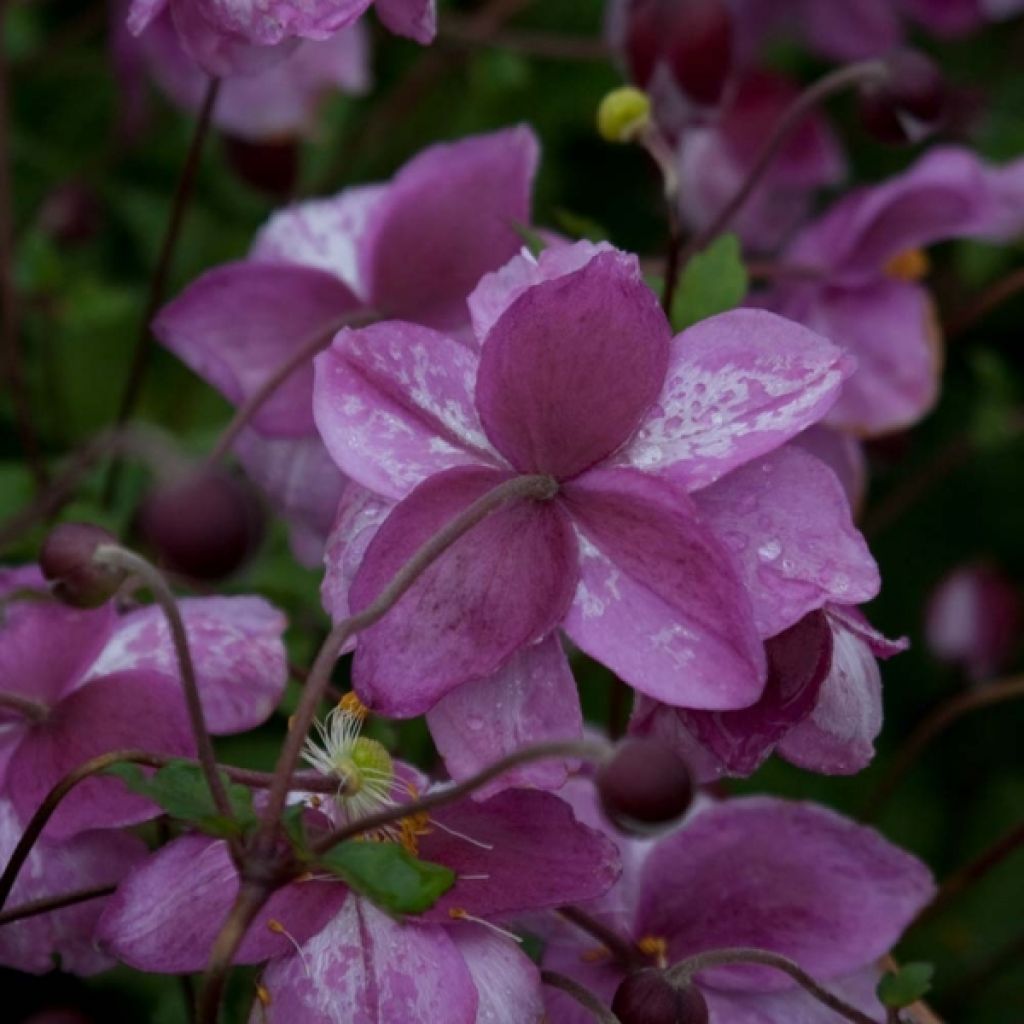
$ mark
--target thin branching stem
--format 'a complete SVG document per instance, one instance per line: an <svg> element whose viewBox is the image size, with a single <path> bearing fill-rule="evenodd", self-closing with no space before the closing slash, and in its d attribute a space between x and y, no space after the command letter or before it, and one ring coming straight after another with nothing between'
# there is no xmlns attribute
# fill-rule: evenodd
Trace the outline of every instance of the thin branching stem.
<svg viewBox="0 0 1024 1024"><path fill-rule="evenodd" d="M0 926L35 916L53 912L70 906L104 897L113 893L118 887L114 884L106 884L66 893L55 896L42 898L21 904L0 912Z"/></svg>
<svg viewBox="0 0 1024 1024"><path fill-rule="evenodd" d="M568 995L587 1010L599 1024L621 1024L620 1019L590 990L572 978L557 972L544 969L540 973L542 983L551 987L559 989Z"/></svg>

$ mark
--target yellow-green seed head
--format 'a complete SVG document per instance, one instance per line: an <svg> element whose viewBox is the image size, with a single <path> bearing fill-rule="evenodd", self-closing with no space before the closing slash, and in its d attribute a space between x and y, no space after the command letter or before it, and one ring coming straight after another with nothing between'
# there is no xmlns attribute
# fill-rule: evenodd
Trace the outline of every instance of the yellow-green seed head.
<svg viewBox="0 0 1024 1024"><path fill-rule="evenodd" d="M603 99L597 111L597 125L599 133L606 141L618 143L632 142L643 129L649 124L651 107L649 97L642 91L632 86L624 86L611 91Z"/></svg>

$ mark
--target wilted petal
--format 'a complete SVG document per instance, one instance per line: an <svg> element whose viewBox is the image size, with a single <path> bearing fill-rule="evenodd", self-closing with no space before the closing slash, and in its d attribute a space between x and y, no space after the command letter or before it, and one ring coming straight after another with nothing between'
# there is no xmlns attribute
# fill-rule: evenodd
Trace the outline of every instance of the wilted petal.
<svg viewBox="0 0 1024 1024"><path fill-rule="evenodd" d="M422 714L453 688L496 672L517 649L543 638L560 622L570 604L577 580L576 543L566 514L554 503L520 499L493 512L455 543L428 568L381 621L359 635L352 680L367 705L385 714L402 718ZM354 612L366 607L422 545L476 500L511 477L496 471L464 466L432 476L396 506L369 546L351 590L350 603Z"/></svg>
<svg viewBox="0 0 1024 1024"><path fill-rule="evenodd" d="M764 649L755 629L750 602L731 557L697 517L694 506L685 493L662 480L627 469L593 471L564 488L565 503L581 533L581 580L565 628L576 644L609 667L637 690L675 706L722 709L748 706L759 697L764 681Z"/></svg>
<svg viewBox="0 0 1024 1024"><path fill-rule="evenodd" d="M498 462L481 427L473 399L473 386L477 368L477 354L455 341L426 327L394 321L341 332L329 349L317 357L314 402L315 420L330 454L343 472L379 495L399 499L430 475L455 466Z"/></svg>
<svg viewBox="0 0 1024 1024"><path fill-rule="evenodd" d="M735 556L753 602L755 620L762 636L774 636L827 602L857 604L876 597L880 586L879 570L860 532L854 527L846 494L834 474L814 457L791 445L741 467L694 496L702 518Z"/></svg>
<svg viewBox="0 0 1024 1024"><path fill-rule="evenodd" d="M302 946L300 953L270 962L261 979L271 998L265 1009L255 1008L250 1024L380 1024L392 1021L407 1024L476 1024L478 997L466 961L444 927L395 921L365 901L351 896L326 927Z"/></svg>
<svg viewBox="0 0 1024 1024"><path fill-rule="evenodd" d="M127 671L94 679L57 703L46 720L30 728L9 760L5 786L19 814L27 821L50 791L66 774L96 756L116 750L135 749L181 757L192 756L195 747L178 681L149 671ZM58 807L43 833L52 839L66 838L87 829L133 824L156 816L160 810L148 800L129 792L119 779L94 776L78 784Z"/></svg>
<svg viewBox="0 0 1024 1024"><path fill-rule="evenodd" d="M464 800L431 813L431 832L419 839L419 855L425 860L446 865L457 874L455 885L422 917L429 921L450 921L453 908L488 918L506 917L515 913L596 899L610 889L620 873L619 857L614 845L600 833L576 821L571 806L551 793L523 790L507 790L485 801Z"/></svg>
<svg viewBox="0 0 1024 1024"><path fill-rule="evenodd" d="M288 621L283 613L262 598L240 596L179 599L178 604L185 627L208 728L215 733L242 732L260 725L269 717L280 700L288 676L283 634ZM177 658L163 610L152 605L123 616L100 657L89 671L89 678L130 671L154 672L175 679L180 679Z"/></svg>
<svg viewBox="0 0 1024 1024"><path fill-rule="evenodd" d="M665 384L640 429L619 458L640 469L664 471L691 490L710 484L733 468L774 449L821 418L836 400L843 379L854 369L852 363L834 345L800 325L761 310L738 309L702 321L674 338Z"/></svg>
<svg viewBox="0 0 1024 1024"><path fill-rule="evenodd" d="M7 905L8 909L36 900L100 886L115 884L148 854L145 844L135 837L115 831L88 831L62 843L37 841L20 871ZM106 898L98 898L59 910L23 919L0 929L0 965L39 975L53 970L57 956L63 971L80 975L93 974L112 966L110 957L95 946L94 935L97 921L106 903ZM0 800L0 863L6 863L25 829L8 800Z"/></svg>
<svg viewBox="0 0 1024 1024"><path fill-rule="evenodd" d="M450 933L469 970L479 998L476 1021L480 1024L534 1024L542 1019L544 1009L539 972L535 965L512 940L504 938L481 926L467 923L452 929Z"/></svg>
<svg viewBox="0 0 1024 1024"><path fill-rule="evenodd" d="M499 267L515 254L522 243L515 226L530 222L530 194L538 157L538 143L531 129L521 126L428 148L402 168L389 185L384 200L374 206L359 253L361 279L367 284L369 303L385 315L449 329L466 322L465 300L484 274Z"/></svg>
<svg viewBox="0 0 1024 1024"><path fill-rule="evenodd" d="M494 445L520 471L546 473L562 479L575 476L611 454L628 439L656 396L664 377L671 331L652 291L643 283L635 257L615 251L597 254L579 270L543 282L523 292L489 330L482 350L476 396L483 424Z"/></svg>
<svg viewBox="0 0 1024 1024"><path fill-rule="evenodd" d="M688 760L694 744L699 745L701 754L691 766L705 780L720 775L747 776L753 773L790 731L810 715L819 699L819 692L829 672L832 656L832 632L824 612L813 612L792 627L767 641L768 679L760 699L749 708L722 712L701 712L656 705L647 698L640 698L630 726L631 733L658 736L677 748Z"/></svg>
<svg viewBox="0 0 1024 1024"><path fill-rule="evenodd" d="M225 842L198 835L186 835L161 848L125 878L105 909L96 932L104 947L128 965L146 972L185 973L204 969L213 943L237 895L239 886L238 874ZM312 881L295 882L275 891L251 925L233 962L254 963L292 953L295 949L288 936L300 943L318 932L340 908L348 890L341 884ZM271 921L279 923L285 931L268 927Z"/></svg>
<svg viewBox="0 0 1024 1024"><path fill-rule="evenodd" d="M637 909L636 934L664 936L668 941L671 961L702 951L725 947L757 947L791 957L813 976L826 978L851 973L887 953L910 921L931 897L935 888L925 866L874 831L818 806L767 798L742 798L702 810L686 826L658 844L647 860L644 886ZM701 977L716 989L768 991L791 987L790 979L766 968L730 967L704 972Z"/></svg>
<svg viewBox="0 0 1024 1024"><path fill-rule="evenodd" d="M437 27L436 0L376 0L375 10L382 23L391 31L399 35L411 38L420 43L428 44L435 38Z"/></svg>
<svg viewBox="0 0 1024 1024"><path fill-rule="evenodd" d="M361 298L366 299L366 283L359 277L358 258L367 221L375 207L387 194L387 186L371 185L345 189L333 198L316 199L294 204L274 214L257 235L249 256L254 261L289 262L320 269L338 276Z"/></svg>
<svg viewBox="0 0 1024 1024"><path fill-rule="evenodd" d="M428 712L427 721L432 736L452 778L462 779L524 746L545 741L579 739L582 734L582 715L575 681L557 635L552 635L538 644L518 650L501 670L483 680L467 683L445 696ZM473 795L479 800L511 786L557 789L566 780L567 764L563 759L545 759L514 768Z"/></svg>

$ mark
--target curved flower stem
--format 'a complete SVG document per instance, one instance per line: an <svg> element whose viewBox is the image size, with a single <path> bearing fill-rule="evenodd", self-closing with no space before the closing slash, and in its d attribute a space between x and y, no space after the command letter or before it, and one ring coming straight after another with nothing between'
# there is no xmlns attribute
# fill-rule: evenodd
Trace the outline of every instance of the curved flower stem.
<svg viewBox="0 0 1024 1024"><path fill-rule="evenodd" d="M1016 676L986 685L983 689L961 693L937 707L932 713L923 719L898 752L892 765L866 801L861 817L867 821L875 820L894 791L928 746L949 727L964 716L976 710L1019 698L1024 697L1024 676Z"/></svg>
<svg viewBox="0 0 1024 1024"><path fill-rule="evenodd" d="M116 884L107 884L67 893L53 897L47 897L21 904L0 913L0 926L31 917L51 912L112 894L117 888Z"/></svg>
<svg viewBox="0 0 1024 1024"><path fill-rule="evenodd" d="M728 226L744 205L784 144L812 111L827 99L849 88L884 79L888 75L884 63L878 60L866 60L841 67L825 75L794 99L777 123L770 137L765 143L742 184L708 225L696 234L683 249L678 265L683 268L691 257L703 249Z"/></svg>
<svg viewBox="0 0 1024 1024"><path fill-rule="evenodd" d="M129 550L114 544L103 544L97 549L93 559L96 563L132 573L151 591L165 617L175 650L186 705L200 763L215 806L220 814L233 821L234 814L221 777L216 767L216 757L202 706L186 629L174 595L162 574L144 558Z"/></svg>
<svg viewBox="0 0 1024 1024"><path fill-rule="evenodd" d="M563 991L591 1013L595 1020L603 1024L621 1024L620 1019L591 991L570 977L550 970L541 970L540 975L542 983L549 986Z"/></svg>
<svg viewBox="0 0 1024 1024"><path fill-rule="evenodd" d="M814 998L847 1020L859 1024L876 1024L873 1019L828 991L791 959L767 950L740 947L714 950L694 955L670 967L666 972L667 979L674 984L688 984L694 974L716 967L745 964L768 966L787 974Z"/></svg>
<svg viewBox="0 0 1024 1024"><path fill-rule="evenodd" d="M917 925L941 912L966 889L984 877L1008 857L1024 845L1024 820L1011 829L987 849L945 879L941 884L935 897L918 915L912 925Z"/></svg>
<svg viewBox="0 0 1024 1024"><path fill-rule="evenodd" d="M347 824L334 831L312 845L312 851L317 854L323 853L339 843L369 831L374 831L409 816L427 812L460 800L502 774L519 765L537 760L555 757L570 757L597 761L607 756L609 749L607 745L584 740L574 741L567 740L544 743L524 748L496 761L469 778L427 794L417 800L395 805Z"/></svg>
<svg viewBox="0 0 1024 1024"><path fill-rule="evenodd" d="M195 182L206 137L208 133L220 86L220 78L210 78L175 192L157 263L150 282L149 293L142 317L128 374L114 423L114 427L120 427L130 418L140 395L150 348L150 324L163 299L173 258ZM106 480L105 499L108 503L116 487L119 471L119 461L116 454Z"/></svg>
<svg viewBox="0 0 1024 1024"><path fill-rule="evenodd" d="M379 314L369 310L360 310L336 318L312 331L280 365L276 367L252 394L239 406L207 457L209 463L217 462L225 456L245 426L276 390L295 372L330 344L337 332L346 327L362 326L379 318Z"/></svg>
<svg viewBox="0 0 1024 1024"><path fill-rule="evenodd" d="M269 897L271 890L267 885L243 881L238 894L212 947L198 1001L196 1017L198 1024L217 1024L222 996L234 958L251 924Z"/></svg>
<svg viewBox="0 0 1024 1024"><path fill-rule="evenodd" d="M287 796L289 779L294 772L305 740L341 649L350 637L373 625L391 609L427 568L453 544L494 511L514 500L549 500L557 491L557 484L551 476L525 475L515 477L497 486L472 503L417 550L380 593L365 609L334 626L322 645L309 674L276 766L277 780L270 790L256 847L263 853L272 848Z"/></svg>
<svg viewBox="0 0 1024 1024"><path fill-rule="evenodd" d="M623 965L636 967L642 966L647 962L641 952L629 941L600 921L575 906L562 906L556 912L561 916L592 936L621 961Z"/></svg>
<svg viewBox="0 0 1024 1024"><path fill-rule="evenodd" d="M14 278L14 231L9 133L9 84L6 52L0 47L0 353L11 399L17 434L38 491L46 486L48 476L33 422L31 405L25 380L19 334L17 293ZM0 38L5 37L6 19L6 5L0 0Z"/></svg>
<svg viewBox="0 0 1024 1024"><path fill-rule="evenodd" d="M973 302L959 312L952 315L946 323L944 332L948 340L953 340L968 330L989 313L1024 290L1024 268L1017 268L995 282Z"/></svg>
<svg viewBox="0 0 1024 1024"><path fill-rule="evenodd" d="M4 905L33 846L62 800L82 781L105 770L115 764L133 763L159 769L171 762L186 760L140 750L125 749L110 752L91 759L69 773L54 786L33 815L0 877L0 909ZM314 772L295 774L290 780L289 790L332 793L337 789L337 781ZM255 788L268 788L276 780L274 775L218 764L217 769L222 771L233 781Z"/></svg>
<svg viewBox="0 0 1024 1024"><path fill-rule="evenodd" d="M49 708L44 704L13 693L0 693L0 709L9 709L26 720L35 723L39 723L45 721L49 713Z"/></svg>

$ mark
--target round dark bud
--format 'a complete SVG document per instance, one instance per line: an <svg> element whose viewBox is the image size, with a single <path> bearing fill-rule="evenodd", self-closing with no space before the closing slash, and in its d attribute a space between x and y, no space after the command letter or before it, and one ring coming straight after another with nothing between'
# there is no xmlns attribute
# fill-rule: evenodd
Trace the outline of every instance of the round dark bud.
<svg viewBox="0 0 1024 1024"><path fill-rule="evenodd" d="M275 198L284 199L292 195L299 176L300 147L297 141L290 139L271 141L255 142L226 134L223 140L226 157L231 167L241 179L254 188Z"/></svg>
<svg viewBox="0 0 1024 1024"><path fill-rule="evenodd" d="M153 549L161 565L184 576L199 580L215 581L231 575L252 555L262 538L263 516L259 500L249 484L221 469L202 467L157 488L145 497L139 508L136 523L140 535Z"/></svg>
<svg viewBox="0 0 1024 1024"><path fill-rule="evenodd" d="M711 105L720 99L732 68L732 19L726 0L631 0L627 16L625 46L630 75L638 85L647 88L659 63L665 64L677 86L697 103Z"/></svg>
<svg viewBox="0 0 1024 1024"><path fill-rule="evenodd" d="M124 571L98 564L94 557L99 547L108 544L117 544L117 539L106 530L92 524L73 522L57 525L44 540L38 561L44 577L53 584L53 592L61 600L76 607L87 608L97 607L113 597L125 579Z"/></svg>
<svg viewBox="0 0 1024 1024"><path fill-rule="evenodd" d="M654 968L646 968L630 974L620 983L612 1003L612 1010L623 1024L708 1024L710 1018L706 999L695 985L674 986L666 978L663 972Z"/></svg>
<svg viewBox="0 0 1024 1024"><path fill-rule="evenodd" d="M649 832L680 818L690 806L694 791L694 783L688 766L672 749L659 740L648 738L631 738L624 741L597 773L596 783L602 806L609 820L623 831L635 833Z"/></svg>
<svg viewBox="0 0 1024 1024"><path fill-rule="evenodd" d="M894 145L917 143L940 128L946 120L949 94L939 69L930 59L917 51L903 50L889 56L885 61L887 76L880 82L864 87L860 98L859 115L865 130L882 142Z"/></svg>

